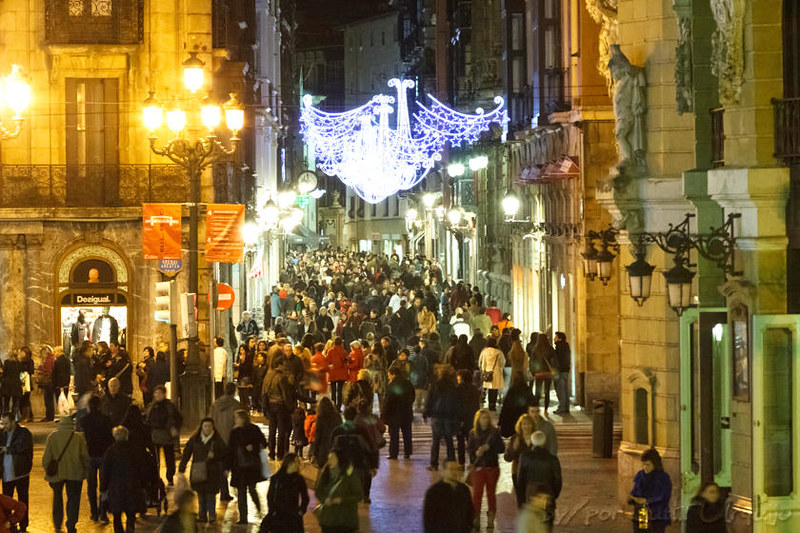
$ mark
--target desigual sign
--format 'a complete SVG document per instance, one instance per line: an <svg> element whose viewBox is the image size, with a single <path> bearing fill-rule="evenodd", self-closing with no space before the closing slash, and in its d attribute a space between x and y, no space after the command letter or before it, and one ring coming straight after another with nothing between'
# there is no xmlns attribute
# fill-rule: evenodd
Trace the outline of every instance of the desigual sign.
<svg viewBox="0 0 800 533"><path fill-rule="evenodd" d="M97 305L110 304L114 303L114 299L113 295L75 295L75 304L92 305Z"/></svg>

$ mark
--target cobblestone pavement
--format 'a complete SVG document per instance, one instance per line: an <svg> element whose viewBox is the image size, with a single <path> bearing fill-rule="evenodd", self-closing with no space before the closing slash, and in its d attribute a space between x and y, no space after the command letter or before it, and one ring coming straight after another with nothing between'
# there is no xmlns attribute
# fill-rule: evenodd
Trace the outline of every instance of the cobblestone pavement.
<svg viewBox="0 0 800 533"><path fill-rule="evenodd" d="M581 532L602 533L631 530L630 521L617 517L616 490L616 459L592 459L591 454L591 425L589 419L580 412L566 420L552 415L559 437L559 457L563 466L564 488L558 503L558 515L555 532ZM426 489L439 475L426 470L431 440L430 427L417 419L414 428L415 453L411 460L388 461L383 449L381 467L373 484L371 505L360 505L361 532L402 531L410 533L422 531L421 516L423 497ZM31 523L28 531L35 533L52 532L51 517L52 492L44 479L41 457L47 433L55 429L55 424L37 423L28 425L35 435L35 453L31 487ZM497 493L498 509L495 532L514 532L516 513L508 463L503 465ZM200 532L219 531L237 533L251 533L257 531L260 520L251 504L250 527L234 525L238 517L236 500L218 506L218 523L212 526L200 524ZM90 521L84 482L84 487L78 531L82 533L111 532L113 526L96 524ZM136 532L156 532L162 520L151 510L148 516L137 521ZM305 521L306 531L317 533L320 527L310 514ZM267 482L258 485L260 499L265 509ZM620 431L617 426L615 441L615 450ZM316 504L312 494L312 506Z"/></svg>

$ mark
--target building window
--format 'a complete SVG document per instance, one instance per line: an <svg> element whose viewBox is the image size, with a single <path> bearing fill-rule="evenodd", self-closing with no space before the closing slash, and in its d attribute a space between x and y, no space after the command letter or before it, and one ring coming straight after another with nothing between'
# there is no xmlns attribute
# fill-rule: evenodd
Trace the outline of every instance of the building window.
<svg viewBox="0 0 800 533"><path fill-rule="evenodd" d="M635 444L649 445L649 416L648 412L649 396L647 389L642 388L635 389L634 400Z"/></svg>
<svg viewBox="0 0 800 533"><path fill-rule="evenodd" d="M50 44L135 44L143 41L143 0L45 0L45 27L46 41Z"/></svg>
<svg viewBox="0 0 800 533"><path fill-rule="evenodd" d="M794 342L793 332L785 328L770 328L763 332L763 353L770 355L763 358L763 415L764 469L765 491L768 496L776 497L789 496L793 491L794 454L793 437L793 410L794 396L792 375L794 375L793 359L796 355L793 351Z"/></svg>

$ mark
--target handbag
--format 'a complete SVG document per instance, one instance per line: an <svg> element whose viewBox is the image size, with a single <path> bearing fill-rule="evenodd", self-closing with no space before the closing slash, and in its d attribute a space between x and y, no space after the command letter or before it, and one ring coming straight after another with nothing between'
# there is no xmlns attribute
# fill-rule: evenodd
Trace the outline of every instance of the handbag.
<svg viewBox="0 0 800 533"><path fill-rule="evenodd" d="M190 475L190 482L193 486L198 483L203 483L207 481L208 477L208 467L206 461L193 461L191 466Z"/></svg>
<svg viewBox="0 0 800 533"><path fill-rule="evenodd" d="M58 475L58 467L61 460L68 448L75 433L73 430L70 435L68 440L66 444L59 455L57 459L51 459L48 463L46 469L46 475L49 477L54 477Z"/></svg>
<svg viewBox="0 0 800 533"><path fill-rule="evenodd" d="M499 359L496 355L492 370L481 370L481 380L484 382L492 382L494 375L494 369L497 365L498 359Z"/></svg>

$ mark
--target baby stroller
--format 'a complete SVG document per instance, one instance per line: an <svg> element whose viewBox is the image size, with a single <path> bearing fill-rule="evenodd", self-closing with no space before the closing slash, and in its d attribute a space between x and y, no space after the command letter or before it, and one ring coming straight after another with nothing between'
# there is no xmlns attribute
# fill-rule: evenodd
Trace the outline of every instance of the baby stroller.
<svg viewBox="0 0 800 533"><path fill-rule="evenodd" d="M157 458L152 448L148 446L146 452L146 460L147 476L145 500L146 509L155 508L157 516L161 515L163 509L164 514L167 514L169 505L165 485L159 474Z"/></svg>

